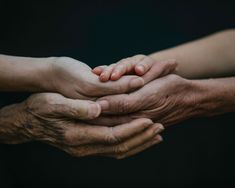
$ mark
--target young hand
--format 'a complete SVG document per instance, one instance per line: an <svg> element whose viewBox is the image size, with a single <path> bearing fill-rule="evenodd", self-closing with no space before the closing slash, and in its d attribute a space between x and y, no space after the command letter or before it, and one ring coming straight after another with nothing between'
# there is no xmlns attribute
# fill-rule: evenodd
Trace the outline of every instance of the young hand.
<svg viewBox="0 0 235 188"><path fill-rule="evenodd" d="M147 83L151 81L156 78L164 76L171 73L176 69L177 65L176 61L172 59L167 60L163 61L157 61L154 59L148 56L144 55L135 55L135 56L123 59L116 63L108 66L100 66L96 67L91 71L94 73L99 76L100 81L105 82L110 80L114 81L118 80L124 75L130 74L134 74L140 76L144 79L145 83Z"/></svg>

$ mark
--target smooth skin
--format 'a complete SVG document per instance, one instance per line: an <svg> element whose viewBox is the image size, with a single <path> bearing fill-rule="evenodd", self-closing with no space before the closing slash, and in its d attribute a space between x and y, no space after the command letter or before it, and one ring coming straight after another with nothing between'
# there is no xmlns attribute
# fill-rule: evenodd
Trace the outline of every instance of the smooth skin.
<svg viewBox="0 0 235 188"><path fill-rule="evenodd" d="M135 75L124 77L116 82L111 81L104 83L99 82L98 76L92 73L91 68L86 64L72 58L66 57L33 58L27 57L18 57L14 56L0 55L0 91L22 91L45 92L55 92L60 93L67 97L71 98L80 99L93 99L97 97L112 94L125 93L136 89L142 87L144 83L143 79Z"/></svg>
<svg viewBox="0 0 235 188"><path fill-rule="evenodd" d="M93 72L99 76L100 80L104 82L110 80L116 80L121 79L123 75L127 74L134 74L144 77L151 77L150 81L158 77L166 75L170 73L174 73L181 76L185 78L193 79L204 78L216 77L233 76L235 71L235 45L234 47L235 39L235 31L231 29L231 30L222 31L201 39L158 52L152 54L148 56L144 55L136 55L132 57L126 58L116 63L109 66L100 66L93 69ZM170 67L166 69L166 67Z"/></svg>

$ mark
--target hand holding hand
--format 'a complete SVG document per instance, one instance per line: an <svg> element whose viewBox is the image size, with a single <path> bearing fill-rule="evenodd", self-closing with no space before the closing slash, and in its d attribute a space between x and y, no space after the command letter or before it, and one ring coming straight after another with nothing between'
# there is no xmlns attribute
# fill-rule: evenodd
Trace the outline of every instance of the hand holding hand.
<svg viewBox="0 0 235 188"><path fill-rule="evenodd" d="M100 66L93 69L93 73L97 74L102 82L105 82L109 80L113 80L114 81L119 79L124 75L132 74L140 76L144 79L145 83L146 84L151 81L157 78L164 76L173 72L176 68L177 64L175 60L171 59L163 61L157 61L149 56L141 55L135 55L135 56L123 59L116 63L108 66Z"/></svg>
<svg viewBox="0 0 235 188"><path fill-rule="evenodd" d="M74 59L66 57L61 57L59 58L55 58L51 63L51 71L49 75L49 91L61 93L65 96L72 98L81 99L89 99L97 97L106 95L124 93L132 91L145 85L143 79L137 76L130 76L124 77L117 81L111 81L104 83L100 82L97 75L93 74L90 67L83 63Z"/></svg>
<svg viewBox="0 0 235 188"><path fill-rule="evenodd" d="M98 102L101 106L103 115L93 121L90 121L90 123L94 123L103 124L111 123L113 124L127 122L137 118L148 118L161 123L164 125L171 125L196 115L196 114L202 112L200 108L196 110L197 106L197 101L200 100L200 95L201 89L197 87L189 80L180 77L176 75L169 75L158 79L151 82L140 89L129 94L124 94L108 96L99 99Z"/></svg>

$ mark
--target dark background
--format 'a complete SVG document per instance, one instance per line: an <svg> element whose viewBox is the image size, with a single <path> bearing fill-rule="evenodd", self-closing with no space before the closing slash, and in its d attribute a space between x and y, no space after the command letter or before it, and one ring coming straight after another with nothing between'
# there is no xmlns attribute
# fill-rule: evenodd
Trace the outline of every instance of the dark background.
<svg viewBox="0 0 235 188"><path fill-rule="evenodd" d="M0 1L0 53L13 55L38 57L47 56L69 56L80 60L91 66L112 63L122 58L140 53L147 54L207 35L220 30L235 27L235 14L233 1L163 1L152 0L136 1L121 0L113 1L109 0L95 1L24 1ZM116 185L120 186L141 184L147 187L154 185L154 187L219 185L229 187L234 185L235 134L235 121L234 114L226 114L226 115L209 118L190 120L171 127L163 133L164 142L136 156L122 160L117 160L100 157L74 158L59 150L47 145L39 143L30 143L19 145L0 145L0 187L38 187L56 186L77 187L93 185L100 186L105 185L109 186ZM1 106L23 100L29 94L9 93L0 93Z"/></svg>

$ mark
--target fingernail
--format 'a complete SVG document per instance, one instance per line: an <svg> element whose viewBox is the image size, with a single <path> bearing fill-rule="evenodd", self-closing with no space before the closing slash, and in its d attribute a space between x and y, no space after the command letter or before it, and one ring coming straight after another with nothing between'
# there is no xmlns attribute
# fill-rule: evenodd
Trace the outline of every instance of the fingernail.
<svg viewBox="0 0 235 188"><path fill-rule="evenodd" d="M153 139L153 141L158 141L159 142L163 141L163 140L162 136L158 135L156 135Z"/></svg>
<svg viewBox="0 0 235 188"><path fill-rule="evenodd" d="M139 65L137 66L140 72L143 73L144 73L145 69L143 65Z"/></svg>
<svg viewBox="0 0 235 188"><path fill-rule="evenodd" d="M103 74L102 72L100 75L101 78L104 78L105 76L104 72Z"/></svg>
<svg viewBox="0 0 235 188"><path fill-rule="evenodd" d="M100 113L101 110L99 105L97 104L91 104L88 110L88 117L92 119L98 117Z"/></svg>
<svg viewBox="0 0 235 188"><path fill-rule="evenodd" d="M101 110L104 111L108 110L109 109L109 105L108 101L104 100L100 100L102 101L97 101L100 106L101 106Z"/></svg>
<svg viewBox="0 0 235 188"><path fill-rule="evenodd" d="M144 85L144 80L141 78L136 78L132 80L131 79L130 86L130 87L134 89L134 88L138 88Z"/></svg>
<svg viewBox="0 0 235 188"><path fill-rule="evenodd" d="M163 125L159 124L158 123L155 127L155 134L157 134L163 131L164 129Z"/></svg>
<svg viewBox="0 0 235 188"><path fill-rule="evenodd" d="M115 78L117 74L118 73L112 73L111 78Z"/></svg>

